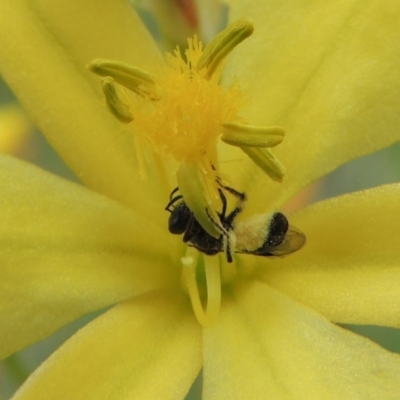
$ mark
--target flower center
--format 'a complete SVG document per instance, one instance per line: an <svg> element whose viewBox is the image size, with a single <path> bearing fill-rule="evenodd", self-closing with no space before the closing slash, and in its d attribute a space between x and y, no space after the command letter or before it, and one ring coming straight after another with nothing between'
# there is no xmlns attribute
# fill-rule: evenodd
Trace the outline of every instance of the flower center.
<svg viewBox="0 0 400 400"><path fill-rule="evenodd" d="M197 163L208 169L206 159L212 159L212 155L221 134L221 127L225 122L238 120L238 112L242 97L239 89L236 84L226 89L218 84L218 75L213 75L213 79L209 80L205 79L206 68L198 71L195 67L203 52L201 46L196 37L192 40L188 40L189 47L186 51L186 62L182 57L181 53L178 48L173 55L169 54L166 59L167 65L162 71L157 80L157 92L160 98L155 101L148 98L137 98L137 108L141 112L136 112L133 123L137 131L145 140L149 142L155 151L171 155L180 163Z"/></svg>
<svg viewBox="0 0 400 400"><path fill-rule="evenodd" d="M220 139L226 144L238 147L274 180L281 181L284 175L284 168L269 150L283 141L284 132L281 127L259 127L248 124L239 114L243 101L243 96L237 81L228 87L220 85L225 59L234 48L253 33L253 25L247 21L241 20L229 26L215 37L204 49L196 37L188 40L188 47L183 56L178 47L173 54L167 54L165 62L156 77L138 68L115 61L94 60L89 67L91 71L103 77L102 83L108 109L122 122L131 124L135 137L136 150L141 171L144 176L145 147L152 149L159 166L166 155L172 156L179 164L176 175L179 192L180 210L184 210L182 216L191 218L189 225L183 227L187 230L196 225L195 235L185 235L185 241L191 245L182 260L182 282L190 297L195 315L203 326L214 324L219 311L221 296L221 285L232 280L236 275L236 265L231 262L235 244L233 229L235 215L225 218L226 205L221 194L224 189L233 194L237 191L225 185L219 172L217 145ZM181 234L181 220L174 228ZM211 250L210 243L217 247ZM217 256L218 251L226 253Z"/></svg>

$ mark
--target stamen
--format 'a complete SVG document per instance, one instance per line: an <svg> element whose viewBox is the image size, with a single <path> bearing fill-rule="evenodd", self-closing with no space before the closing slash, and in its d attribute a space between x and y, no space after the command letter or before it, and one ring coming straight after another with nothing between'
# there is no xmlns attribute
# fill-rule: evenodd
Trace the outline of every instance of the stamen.
<svg viewBox="0 0 400 400"><path fill-rule="evenodd" d="M244 146L240 148L262 169L268 174L270 178L280 183L285 175L285 170L283 166L279 160L266 148L254 147L248 147Z"/></svg>
<svg viewBox="0 0 400 400"><path fill-rule="evenodd" d="M122 96L118 88L114 83L114 79L110 77L102 78L102 88L105 95L107 105L111 113L118 119L123 123L127 123L132 122L134 118L129 106L123 101Z"/></svg>
<svg viewBox="0 0 400 400"><path fill-rule="evenodd" d="M239 20L229 26L221 32L206 46L202 55L198 61L196 68L199 71L206 68L205 78L210 80L217 69L230 52L239 44L253 33L254 29L253 25L249 21L243 20Z"/></svg>
<svg viewBox="0 0 400 400"><path fill-rule="evenodd" d="M100 59L95 59L88 66L89 70L94 73L103 77L112 77L118 83L133 91L141 96L147 96L154 100L159 98L154 80L150 74L138 68L116 61Z"/></svg>
<svg viewBox="0 0 400 400"><path fill-rule="evenodd" d="M216 321L219 313L221 301L221 278L220 273L219 258L214 256L208 256L202 255L204 261L205 267L207 294L207 304L205 310L201 301L197 278L198 252L192 248L188 248L186 256L181 259L182 265L182 275L183 283L186 287L188 291L194 313L197 319L202 326L207 327L213 325Z"/></svg>
<svg viewBox="0 0 400 400"><path fill-rule="evenodd" d="M224 228L218 228L219 217L218 215L212 206L212 198L209 193L212 189L216 190L214 181L211 182L211 185L207 185L203 175L199 170L199 166L194 163L185 163L180 165L176 175L179 189L184 199L186 204L194 214L196 219L205 230L212 236L216 238L219 238Z"/></svg>
<svg viewBox="0 0 400 400"><path fill-rule="evenodd" d="M268 127L262 127L237 123L225 123L221 125L224 128L221 140L228 144L239 147L245 146L256 147L274 147L282 142L284 135L284 128L276 126Z"/></svg>

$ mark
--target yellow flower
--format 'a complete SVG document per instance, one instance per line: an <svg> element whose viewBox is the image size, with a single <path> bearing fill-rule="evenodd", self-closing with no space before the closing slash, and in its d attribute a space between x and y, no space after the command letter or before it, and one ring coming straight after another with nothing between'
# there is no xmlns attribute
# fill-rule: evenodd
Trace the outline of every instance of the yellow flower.
<svg viewBox="0 0 400 400"><path fill-rule="evenodd" d="M0 355L4 357L43 338L82 314L116 304L72 337L37 370L16 395L16 399L183 398L202 367L204 399L322 399L398 399L400 391L400 357L330 322L399 326L399 220L399 185L391 185L322 202L290 216L290 221L306 232L308 244L302 250L283 259L272 260L249 255L237 255L238 270L254 272L244 277L239 274L222 289L222 305L216 324L203 329L193 316L192 307L180 281L184 249L179 238L172 237L167 230L164 193L151 164L147 180L140 180L132 138L105 109L97 79L84 70L87 63L97 57L122 61L151 72L160 59L154 44L126 3L118 1L59 2L22 0L0 3L0 70L49 140L89 189L63 180L27 164L7 157L0 157L1 203ZM224 73L225 83L237 78L248 99L240 114L252 123L285 126L285 140L274 150L288 173L283 183L273 182L238 151L225 150L221 172L248 195L247 215L277 209L307 184L353 158L380 149L398 140L400 79L397 72L400 4L396 0L353 1L331 4L321 0L261 1L231 3L231 21L246 17L254 22L255 34L229 56ZM224 266L224 255L206 258Z"/></svg>

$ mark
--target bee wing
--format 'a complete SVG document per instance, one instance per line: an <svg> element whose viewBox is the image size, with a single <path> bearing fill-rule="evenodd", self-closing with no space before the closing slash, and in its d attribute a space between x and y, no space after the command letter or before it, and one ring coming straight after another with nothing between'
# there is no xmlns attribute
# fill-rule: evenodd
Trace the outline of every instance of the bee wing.
<svg viewBox="0 0 400 400"><path fill-rule="evenodd" d="M258 249L250 251L238 249L236 249L236 253L243 253L262 256L268 257L277 256L284 256L292 253L297 251L304 246L306 242L306 238L305 234L295 227L290 225L283 242L276 246L263 246Z"/></svg>
<svg viewBox="0 0 400 400"><path fill-rule="evenodd" d="M281 244L275 247L271 248L271 252L273 256L283 256L297 251L301 249L306 243L306 237L304 233L294 226L290 226L286 234L285 238Z"/></svg>

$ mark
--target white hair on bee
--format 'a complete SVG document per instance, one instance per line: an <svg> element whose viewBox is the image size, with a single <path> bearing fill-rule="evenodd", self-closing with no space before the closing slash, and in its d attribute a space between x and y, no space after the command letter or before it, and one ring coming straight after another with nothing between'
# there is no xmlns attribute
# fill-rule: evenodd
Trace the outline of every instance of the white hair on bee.
<svg viewBox="0 0 400 400"><path fill-rule="evenodd" d="M270 231L270 227L273 217L275 213L268 213L264 214L257 214L253 216L242 221L235 222L236 248L246 252L251 252L256 250L260 248L264 245L265 241L268 236Z"/></svg>

